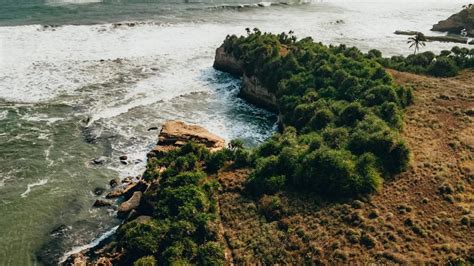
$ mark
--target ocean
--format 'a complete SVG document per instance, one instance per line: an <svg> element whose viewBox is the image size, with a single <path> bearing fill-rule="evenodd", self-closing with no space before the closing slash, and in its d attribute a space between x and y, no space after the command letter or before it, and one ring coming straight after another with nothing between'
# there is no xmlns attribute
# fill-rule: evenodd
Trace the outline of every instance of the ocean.
<svg viewBox="0 0 474 266"><path fill-rule="evenodd" d="M228 34L244 34L247 27L277 33L292 30L300 37L310 36L326 44L344 44L357 46L362 50L379 49L386 55L412 54L406 43L407 36L393 35L394 30L416 30L432 35L443 35L429 31L432 25L458 11L469 1L447 0L384 1L336 0L292 2L263 2L248 0L183 1L91 0L0 0L0 265L55 265L65 253L93 242L120 223L113 210L91 208L98 196L93 193L96 188L107 188L108 181L114 178L140 175L145 167L147 152L156 144L159 126L166 120L175 119L201 125L226 139L242 138L248 146L257 145L276 131L276 116L238 98L239 79L212 69L214 52ZM424 50L440 51L454 46L446 43L428 43ZM121 154L129 157L126 165L118 161ZM91 163L98 158L101 164Z"/></svg>

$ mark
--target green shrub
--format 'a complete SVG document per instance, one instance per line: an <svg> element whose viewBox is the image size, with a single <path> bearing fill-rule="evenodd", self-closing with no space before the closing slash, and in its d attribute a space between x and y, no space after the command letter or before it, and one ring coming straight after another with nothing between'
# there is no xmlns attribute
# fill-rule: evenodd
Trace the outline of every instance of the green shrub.
<svg viewBox="0 0 474 266"><path fill-rule="evenodd" d="M136 260L133 264L133 266L157 266L158 264L156 260L153 256L146 256Z"/></svg>
<svg viewBox="0 0 474 266"><path fill-rule="evenodd" d="M429 74L438 77L449 77L456 76L459 70L454 61L448 57L439 57L437 60L432 62L429 66L427 72Z"/></svg>
<svg viewBox="0 0 474 266"><path fill-rule="evenodd" d="M208 266L215 265L222 265L226 264L225 256L223 248L216 242L207 242L207 243L199 247L197 253L198 253L197 257L199 265L210 265Z"/></svg>
<svg viewBox="0 0 474 266"><path fill-rule="evenodd" d="M117 232L118 244L125 249L128 256L136 258L156 254L159 250L160 243L165 237L169 229L169 225L165 222L158 222L153 220L143 223L133 221L121 226Z"/></svg>
<svg viewBox="0 0 474 266"><path fill-rule="evenodd" d="M420 53L415 55L410 55L406 58L402 56L396 56L389 58L377 58L377 61L386 67L396 69L396 70L429 75L437 77L449 77L456 76L461 69L472 68L474 67L474 57L469 49L455 46L450 50L452 51L446 50L441 51L439 55L429 52ZM373 54L369 53L365 56L368 58L374 58Z"/></svg>
<svg viewBox="0 0 474 266"><path fill-rule="evenodd" d="M217 172L220 168L222 168L225 162L229 159L227 155L225 150L221 150L219 151L213 152L208 155L205 160L206 169L209 173L213 173Z"/></svg>

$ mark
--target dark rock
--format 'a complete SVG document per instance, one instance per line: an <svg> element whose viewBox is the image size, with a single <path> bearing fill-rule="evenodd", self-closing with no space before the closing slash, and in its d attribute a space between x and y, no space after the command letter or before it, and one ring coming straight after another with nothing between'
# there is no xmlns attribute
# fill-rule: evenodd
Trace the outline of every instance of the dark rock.
<svg viewBox="0 0 474 266"><path fill-rule="evenodd" d="M124 165L127 165L129 163L125 160L121 160L120 162Z"/></svg>
<svg viewBox="0 0 474 266"><path fill-rule="evenodd" d="M93 159L91 162L93 165L102 165L106 162L107 158L103 156L101 156L101 157Z"/></svg>
<svg viewBox="0 0 474 266"><path fill-rule="evenodd" d="M158 127L151 127L147 129L149 130L148 131L158 130Z"/></svg>
<svg viewBox="0 0 474 266"><path fill-rule="evenodd" d="M129 222L135 219L139 216L139 212L137 210L133 209L133 211L132 209L125 220L125 222Z"/></svg>
<svg viewBox="0 0 474 266"><path fill-rule="evenodd" d="M125 161L129 158L128 157L127 155L123 155L119 157L119 160L124 161Z"/></svg>
<svg viewBox="0 0 474 266"><path fill-rule="evenodd" d="M123 189L119 188L117 189L116 189L110 192L105 196L107 199L116 198L122 196L124 192Z"/></svg>
<svg viewBox="0 0 474 266"><path fill-rule="evenodd" d="M94 194L98 196L102 195L105 191L105 190L104 188L96 187L93 192Z"/></svg>
<svg viewBox="0 0 474 266"><path fill-rule="evenodd" d="M93 207L103 207L110 206L114 203L112 201L103 199L98 199L94 202Z"/></svg>
<svg viewBox="0 0 474 266"><path fill-rule="evenodd" d="M363 208L364 204L362 201L358 200L354 200L352 203L352 207L356 209L360 209Z"/></svg>
<svg viewBox="0 0 474 266"><path fill-rule="evenodd" d="M64 235L66 231L68 231L69 228L64 224L62 224L60 225L51 231L50 234L51 236Z"/></svg>
<svg viewBox="0 0 474 266"><path fill-rule="evenodd" d="M129 184L127 188L123 191L123 194L125 198L129 198L132 197L133 194L138 191L140 192L144 192L148 187L148 186L144 181L140 180L139 182L134 182Z"/></svg>
<svg viewBox="0 0 474 266"><path fill-rule="evenodd" d="M150 152L149 152L146 154L147 158L151 158L156 157L156 153L152 151Z"/></svg>
<svg viewBox="0 0 474 266"><path fill-rule="evenodd" d="M142 192L140 191L135 191L131 197L126 201L121 204L120 205L118 209L118 215L120 216L124 216L131 212L133 210L139 207L141 200L142 196Z"/></svg>
<svg viewBox="0 0 474 266"><path fill-rule="evenodd" d="M115 188L120 182L121 181L120 178L116 177L116 178L110 180L109 183L110 187Z"/></svg>
<svg viewBox="0 0 474 266"><path fill-rule="evenodd" d="M463 29L465 29L468 36L474 37L474 24L472 19L471 19L474 15L474 7L469 7L471 8L466 8L461 11L460 12L449 17L448 19L440 21L436 24L435 24L431 30L434 31L448 32L456 34L460 34Z"/></svg>
<svg viewBox="0 0 474 266"><path fill-rule="evenodd" d="M396 30L394 33L394 34L399 35L416 35L421 33L422 32L414 31L406 31Z"/></svg>

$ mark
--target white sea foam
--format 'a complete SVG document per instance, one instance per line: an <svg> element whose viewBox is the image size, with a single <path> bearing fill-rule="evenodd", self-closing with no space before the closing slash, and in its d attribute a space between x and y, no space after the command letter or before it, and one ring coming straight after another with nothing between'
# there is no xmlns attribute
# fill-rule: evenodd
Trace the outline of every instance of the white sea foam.
<svg viewBox="0 0 474 266"><path fill-rule="evenodd" d="M51 159L50 158L51 149L52 149L54 145L52 143L48 148L44 150L44 153L45 159L48 163L48 167L52 166L53 164L54 166L54 161Z"/></svg>
<svg viewBox="0 0 474 266"><path fill-rule="evenodd" d="M90 243L85 245L73 248L71 251L67 252L60 258L59 265L61 265L66 261L68 257L72 255L80 252L87 249L92 248L96 246L102 241L114 234L118 227L119 226L116 226L111 229L102 235L98 238L94 240Z"/></svg>
<svg viewBox="0 0 474 266"><path fill-rule="evenodd" d="M26 113L20 118L27 121L36 122L45 122L49 125L57 122L60 121L64 120L64 118L56 117L49 117L45 114L38 114L34 115L30 113Z"/></svg>
<svg viewBox="0 0 474 266"><path fill-rule="evenodd" d="M48 180L49 179L41 179L36 182L28 184L27 187L27 188L20 196L23 198L27 197L27 195L33 190L31 189L38 186L42 186L46 184L47 184Z"/></svg>
<svg viewBox="0 0 474 266"><path fill-rule="evenodd" d="M5 182L10 179L12 178L12 176L7 174L8 175L4 175L0 176L0 188L5 186Z"/></svg>
<svg viewBox="0 0 474 266"><path fill-rule="evenodd" d="M3 110L1 111L0 112L0 120L2 120L6 119L8 114L8 110Z"/></svg>

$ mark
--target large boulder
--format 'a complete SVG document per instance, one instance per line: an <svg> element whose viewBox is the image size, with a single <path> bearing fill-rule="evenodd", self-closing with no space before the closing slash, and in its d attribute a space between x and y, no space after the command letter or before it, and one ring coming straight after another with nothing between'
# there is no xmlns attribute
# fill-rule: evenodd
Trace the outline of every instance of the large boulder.
<svg viewBox="0 0 474 266"><path fill-rule="evenodd" d="M122 203L121 204L118 209L118 214L119 216L123 216L129 213L133 210L139 207L140 205L141 200L142 196L142 192L141 191L137 191L135 192L134 192L130 199Z"/></svg>
<svg viewBox="0 0 474 266"><path fill-rule="evenodd" d="M179 147L185 144L190 141L204 145L212 151L223 149L225 146L225 140L222 138L209 132L209 131L204 128L200 126L187 124L181 121L167 121L163 126L159 135L158 145L152 152L159 153L164 153L170 150L174 147Z"/></svg>

